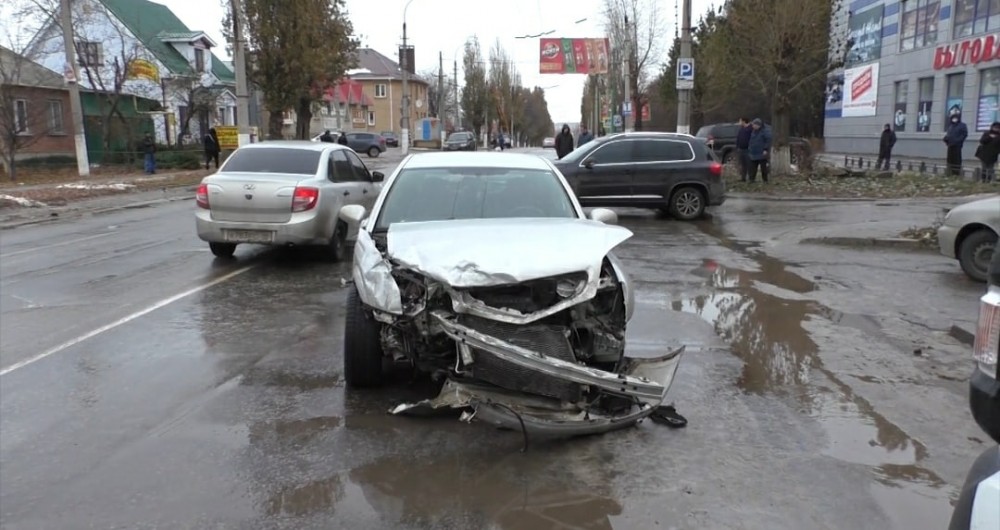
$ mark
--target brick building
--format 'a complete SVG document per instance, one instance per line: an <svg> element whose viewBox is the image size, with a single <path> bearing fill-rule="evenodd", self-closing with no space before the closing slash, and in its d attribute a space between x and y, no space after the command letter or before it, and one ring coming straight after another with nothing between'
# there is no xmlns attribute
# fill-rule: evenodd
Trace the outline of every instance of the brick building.
<svg viewBox="0 0 1000 530"><path fill-rule="evenodd" d="M0 113L0 132L3 136L3 148L5 155L10 146L10 133L16 133L15 149L16 159L22 159L43 156L74 156L75 151L69 97L62 76L6 48L0 47L0 104L4 105Z"/></svg>

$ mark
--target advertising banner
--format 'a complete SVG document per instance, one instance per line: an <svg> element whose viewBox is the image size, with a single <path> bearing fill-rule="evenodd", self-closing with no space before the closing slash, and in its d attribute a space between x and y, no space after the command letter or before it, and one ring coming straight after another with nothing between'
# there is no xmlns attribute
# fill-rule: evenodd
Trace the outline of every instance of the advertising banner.
<svg viewBox="0 0 1000 530"><path fill-rule="evenodd" d="M918 115L917 132L928 132L930 129L931 121L932 101L920 101L918 108Z"/></svg>
<svg viewBox="0 0 1000 530"><path fill-rule="evenodd" d="M877 95L879 72L879 62L848 69L844 73L844 82L842 112L842 117L868 117L876 115Z"/></svg>
<svg viewBox="0 0 1000 530"><path fill-rule="evenodd" d="M982 96L979 98L976 125L976 130L981 131L988 130L993 122L998 120L998 106L1000 98L993 96Z"/></svg>
<svg viewBox="0 0 1000 530"><path fill-rule="evenodd" d="M880 5L875 8L850 16L849 23L849 39L853 42L846 55L845 64L848 67L880 59L882 44L882 31L884 6Z"/></svg>
<svg viewBox="0 0 1000 530"><path fill-rule="evenodd" d="M133 59L128 64L126 75L126 79L138 79L143 78L154 82L159 83L159 74L158 69L152 62L142 59Z"/></svg>
<svg viewBox="0 0 1000 530"><path fill-rule="evenodd" d="M540 58L539 73L544 74L608 74L610 41L606 38L544 38L539 40L540 46Z"/></svg>
<svg viewBox="0 0 1000 530"><path fill-rule="evenodd" d="M840 73L833 73L828 76L826 88L825 103L825 109L829 117L831 112L837 113L835 115L839 116L842 109L844 85L844 75L841 71Z"/></svg>
<svg viewBox="0 0 1000 530"><path fill-rule="evenodd" d="M898 132L902 132L906 130L906 103L895 103L894 115L893 120L894 130Z"/></svg>
<svg viewBox="0 0 1000 530"><path fill-rule="evenodd" d="M217 134L220 148L224 150L234 150L239 147L238 138L238 126L217 126L215 127Z"/></svg>
<svg viewBox="0 0 1000 530"><path fill-rule="evenodd" d="M962 118L962 108L963 100L959 96L954 98L948 98L946 102L946 114L944 126L944 130L947 131L947 129L950 124L951 117L956 115Z"/></svg>

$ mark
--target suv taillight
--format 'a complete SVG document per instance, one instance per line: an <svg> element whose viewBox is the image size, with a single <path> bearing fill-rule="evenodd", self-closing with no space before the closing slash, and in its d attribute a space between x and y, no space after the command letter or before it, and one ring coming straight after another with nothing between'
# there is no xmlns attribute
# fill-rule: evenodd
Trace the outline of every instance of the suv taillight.
<svg viewBox="0 0 1000 530"><path fill-rule="evenodd" d="M981 370L992 377L997 377L998 352L1000 352L1000 287L993 286L981 299L980 312L973 349L973 355Z"/></svg>
<svg viewBox="0 0 1000 530"><path fill-rule="evenodd" d="M319 195L319 191L317 188L307 187L296 187L293 194L292 207L292 212L301 212L309 210L316 206Z"/></svg>
<svg viewBox="0 0 1000 530"><path fill-rule="evenodd" d="M714 176L718 177L722 175L723 169L723 165L718 162L711 162L709 167L710 171Z"/></svg>
<svg viewBox="0 0 1000 530"><path fill-rule="evenodd" d="M208 195L208 191L207 184L200 184L196 192L196 203L198 207L206 209L210 208Z"/></svg>

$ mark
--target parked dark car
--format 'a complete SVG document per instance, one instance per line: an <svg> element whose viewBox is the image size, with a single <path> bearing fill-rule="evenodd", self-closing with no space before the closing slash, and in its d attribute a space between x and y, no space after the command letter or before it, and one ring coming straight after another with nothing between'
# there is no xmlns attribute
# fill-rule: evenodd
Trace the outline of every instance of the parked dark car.
<svg viewBox="0 0 1000 530"><path fill-rule="evenodd" d="M736 141L739 124L735 123L707 124L698 130L695 136L705 139L706 143L712 148L721 161L725 164L736 163ZM811 154L811 146L807 140L797 137L789 137L789 145L791 149L791 160L792 164L798 164Z"/></svg>
<svg viewBox="0 0 1000 530"><path fill-rule="evenodd" d="M703 217L706 207L722 205L725 200L725 185L722 178L722 166L715 155L702 139L690 136L670 133L636 133L616 134L598 138L583 145L555 163L571 185L582 205L586 207L635 207L661 210L678 219L691 220Z"/></svg>
<svg viewBox="0 0 1000 530"><path fill-rule="evenodd" d="M380 134L385 140L387 146L392 147L399 147L399 140L396 134L392 131L385 131Z"/></svg>
<svg viewBox="0 0 1000 530"><path fill-rule="evenodd" d="M386 139L380 135L372 133L348 133L347 138L349 147L358 153L366 153L369 157L373 158L377 157L386 150Z"/></svg>
<svg viewBox="0 0 1000 530"><path fill-rule="evenodd" d="M473 133L465 131L452 132L449 136L448 136L444 146L444 150L449 151L476 151L477 149L476 139Z"/></svg>
<svg viewBox="0 0 1000 530"><path fill-rule="evenodd" d="M983 431L1000 445L1000 372L997 367L1000 354L1000 252L994 252L987 278L989 285L987 292L980 298L980 314L973 348L974 362L973 372L970 378L970 406L974 419ZM973 464L968 474L953 512L949 530L967 530L971 528L998 528L996 504L1000 503L1000 446L992 446L982 453Z"/></svg>

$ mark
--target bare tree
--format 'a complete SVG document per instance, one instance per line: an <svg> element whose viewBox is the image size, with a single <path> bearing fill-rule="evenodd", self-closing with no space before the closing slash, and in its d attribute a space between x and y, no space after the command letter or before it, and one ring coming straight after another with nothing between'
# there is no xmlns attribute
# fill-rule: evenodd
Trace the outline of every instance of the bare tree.
<svg viewBox="0 0 1000 530"><path fill-rule="evenodd" d="M520 92L521 78L511 57L498 39L490 51L488 78L488 87L496 112L499 130L507 130L513 125L512 121L519 111L520 105L517 101L517 96Z"/></svg>
<svg viewBox="0 0 1000 530"><path fill-rule="evenodd" d="M481 129L486 122L486 117L488 113L488 106L491 100L488 83L486 67L478 40L474 38L465 43L463 59L464 85L460 98L460 102L466 116L478 136L482 133Z"/></svg>
<svg viewBox="0 0 1000 530"><path fill-rule="evenodd" d="M179 147L182 143L183 136L190 135L190 122L193 117L207 115L215 112L218 105L220 94L218 90L202 85L200 80L181 78L177 82L182 84L177 92L181 94L181 103L186 109L184 115L180 117L177 127L176 142ZM200 134L204 135L206 131L200 129Z"/></svg>
<svg viewBox="0 0 1000 530"><path fill-rule="evenodd" d="M443 121L448 116L449 110L454 107L455 99L455 92L452 77L446 70L443 76L443 86L439 92L438 81L438 69L426 69L418 73L419 76L428 81L427 98L429 105L429 115L437 117ZM439 109L438 106L439 95L443 97L443 108ZM455 126L460 125L456 123Z"/></svg>
<svg viewBox="0 0 1000 530"><path fill-rule="evenodd" d="M614 54L620 63L624 63L623 80L613 79L615 81L627 83L630 90L632 113L636 130L642 130L641 109L648 100L650 95L645 92L654 73L650 71L654 63L659 60L662 54L662 28L657 0L604 0L605 28L613 50L620 50ZM612 74L618 73L617 68L612 67Z"/></svg>

